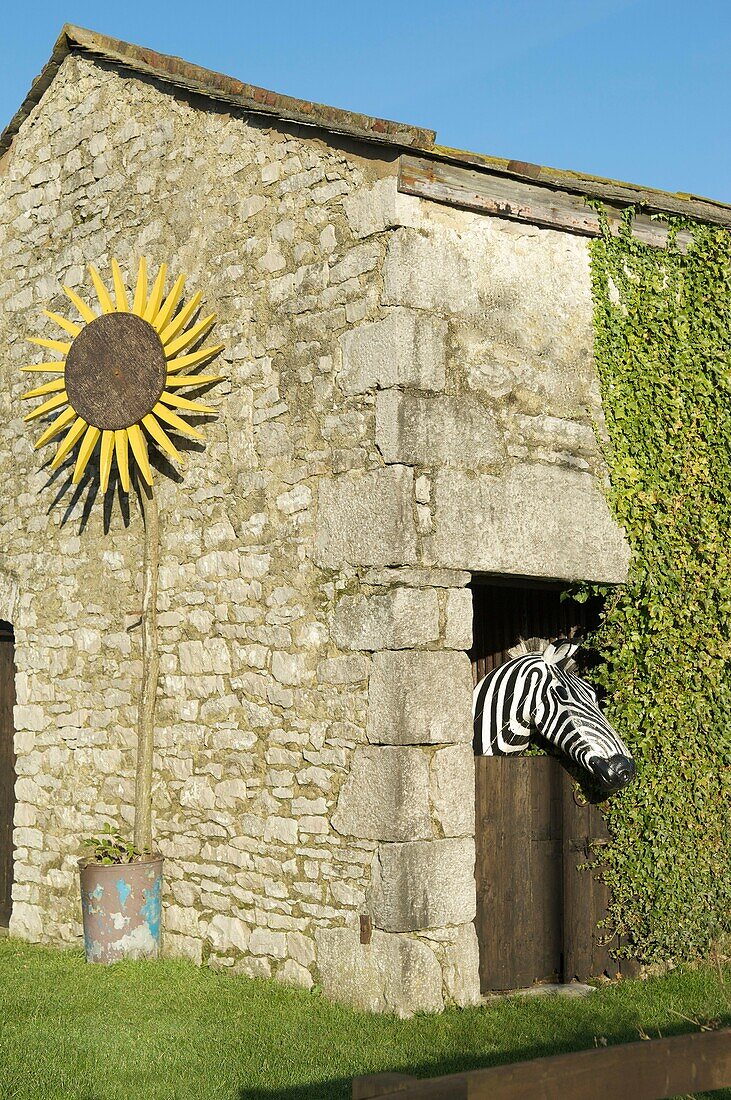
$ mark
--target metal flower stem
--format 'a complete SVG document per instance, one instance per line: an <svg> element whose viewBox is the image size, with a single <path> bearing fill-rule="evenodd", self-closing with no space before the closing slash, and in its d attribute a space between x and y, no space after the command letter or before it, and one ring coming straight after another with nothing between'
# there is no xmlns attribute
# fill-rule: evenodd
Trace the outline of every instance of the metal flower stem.
<svg viewBox="0 0 731 1100"><path fill-rule="evenodd" d="M138 741L135 792L134 844L140 851L152 851L152 777L154 746L154 720L160 661L158 648L157 607L159 563L159 515L157 503L153 490L140 479L140 497L144 534L143 586L141 623L142 631L142 685L138 713Z"/></svg>

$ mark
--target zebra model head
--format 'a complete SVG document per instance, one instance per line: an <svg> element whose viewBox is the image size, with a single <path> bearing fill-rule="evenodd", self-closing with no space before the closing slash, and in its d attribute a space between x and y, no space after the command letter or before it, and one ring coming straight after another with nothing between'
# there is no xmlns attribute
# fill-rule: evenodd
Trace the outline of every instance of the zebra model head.
<svg viewBox="0 0 731 1100"><path fill-rule="evenodd" d="M473 701L474 729L474 748L477 755L506 755L520 753L526 749L534 732L573 761L599 784L606 795L621 790L634 778L636 768L627 748L605 719L599 708L596 693L590 685L575 674L572 660L579 643L562 639L547 645L543 652L524 652L492 671L476 685ZM537 639L527 644L533 647Z"/></svg>

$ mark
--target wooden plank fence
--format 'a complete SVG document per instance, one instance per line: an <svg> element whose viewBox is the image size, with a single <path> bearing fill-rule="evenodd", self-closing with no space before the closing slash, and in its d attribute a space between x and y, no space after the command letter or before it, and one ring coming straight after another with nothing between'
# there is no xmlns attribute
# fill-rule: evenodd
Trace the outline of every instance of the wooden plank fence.
<svg viewBox="0 0 731 1100"><path fill-rule="evenodd" d="M731 1086L731 1028L581 1051L420 1081L411 1075L390 1073L355 1078L352 1083L352 1100L524 1100L530 1096L544 1100L616 1100L622 1096L637 1100L658 1100Z"/></svg>

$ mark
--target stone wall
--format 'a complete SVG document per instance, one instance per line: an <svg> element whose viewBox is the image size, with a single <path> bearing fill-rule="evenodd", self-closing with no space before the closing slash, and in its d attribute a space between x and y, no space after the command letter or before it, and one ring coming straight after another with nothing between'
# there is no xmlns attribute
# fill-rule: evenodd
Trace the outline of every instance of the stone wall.
<svg viewBox="0 0 731 1100"><path fill-rule="evenodd" d="M127 830L132 818L136 704L140 676L141 524L137 499L96 495L93 472L72 491L68 467L51 475L23 420L21 365L36 360L26 336L43 331L41 307L67 312L60 282L89 294L88 261L108 276L112 255L131 276L140 254L184 273L217 313L225 382L210 393L218 412L177 480L161 460L156 482L162 520L159 616L162 664L157 720L154 801L155 835L166 860L165 949L220 967L309 986L363 1007L404 1012L472 1002L478 994L474 872L474 788L470 714L471 573L480 572L572 579L621 580L628 553L601 495L601 411L592 357L588 246L579 238L441 207L397 194L395 154L290 125L259 121L71 55L0 166L0 399L3 415L0 437L0 595L15 626L18 665L16 861L12 934L59 943L75 942L80 932L75 865L82 838L109 819Z"/></svg>

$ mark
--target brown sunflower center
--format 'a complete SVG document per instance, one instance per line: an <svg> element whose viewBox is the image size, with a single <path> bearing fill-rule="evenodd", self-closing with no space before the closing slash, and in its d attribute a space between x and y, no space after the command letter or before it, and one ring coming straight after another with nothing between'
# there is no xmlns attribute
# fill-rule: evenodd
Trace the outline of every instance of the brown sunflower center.
<svg viewBox="0 0 731 1100"><path fill-rule="evenodd" d="M87 423L103 430L116 430L136 424L155 407L164 389L167 371L165 353L159 335L151 324L136 315L128 313L110 313L99 317L87 324L73 341L66 359L65 376L68 399L71 406Z"/></svg>

